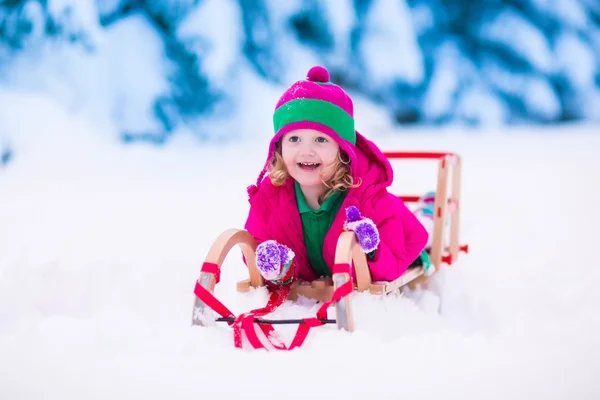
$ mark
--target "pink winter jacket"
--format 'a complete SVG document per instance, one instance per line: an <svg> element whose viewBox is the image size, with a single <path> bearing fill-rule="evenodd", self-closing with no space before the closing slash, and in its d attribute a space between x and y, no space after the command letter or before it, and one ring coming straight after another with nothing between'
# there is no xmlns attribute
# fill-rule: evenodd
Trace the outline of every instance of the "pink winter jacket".
<svg viewBox="0 0 600 400"><path fill-rule="evenodd" d="M356 206L364 217L372 219L379 231L381 240L373 260L367 259L373 281L387 281L397 279L419 255L426 245L428 236L426 230L400 199L387 191L393 180L393 173L390 163L376 146L357 132L355 176L362 178L362 184L357 188L350 189L329 231L326 235L323 246L323 256L326 263L331 269L334 263L336 244L345 220L345 209L351 205ZM303 238L302 224L297 205L293 180L289 179L284 185L278 187L273 185L267 176L260 184L259 189L249 198L250 208L245 227L255 238L258 243L272 239L294 250L297 266L295 279L313 280L318 278L310 266Z"/></svg>

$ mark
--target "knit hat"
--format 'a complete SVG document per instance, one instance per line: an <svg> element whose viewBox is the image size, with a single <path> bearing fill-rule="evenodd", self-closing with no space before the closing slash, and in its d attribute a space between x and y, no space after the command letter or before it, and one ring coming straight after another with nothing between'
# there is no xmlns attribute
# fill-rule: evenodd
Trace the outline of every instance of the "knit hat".
<svg viewBox="0 0 600 400"><path fill-rule="evenodd" d="M329 72L323 66L313 66L308 72L305 80L301 80L294 83L283 93L276 105L273 117L274 135L270 143L267 161L257 181L257 185L248 187L249 194L254 194L267 171L268 163L276 149L276 145L282 136L291 131L299 129L314 129L334 138L340 146L349 156L351 169L353 173L356 156L354 149L356 142L356 134L353 111L353 101L341 87L331 82Z"/></svg>

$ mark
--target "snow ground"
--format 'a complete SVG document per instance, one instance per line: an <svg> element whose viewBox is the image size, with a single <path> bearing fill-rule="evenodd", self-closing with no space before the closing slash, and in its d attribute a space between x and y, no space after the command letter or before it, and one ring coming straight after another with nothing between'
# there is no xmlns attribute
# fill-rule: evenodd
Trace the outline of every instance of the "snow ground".
<svg viewBox="0 0 600 400"><path fill-rule="evenodd" d="M357 293L352 297L357 329L352 335L329 326L314 329L302 348L286 353L234 349L231 330L225 325L212 328L190 328L193 285L204 257L214 238L224 229L242 226L247 212L245 187L254 182L266 152L266 135L229 145L190 146L182 140L162 149L122 146L110 142L111 136L44 99L22 98L38 119L14 102L2 98L2 128L15 133L15 160L0 172L0 394L2 399L222 399L320 398L427 399L592 399L600 396L600 385L595 376L600 367L599 264L594 252L600 215L594 211L600 200L600 161L597 157L600 141L594 127L526 128L492 132L472 132L458 128L414 130L398 134L375 124L365 105L365 132L384 149L433 149L457 151L464 158L462 241L470 244L470 254L435 276L432 288L400 297L378 298ZM227 257L216 295L236 313L266 304L266 293L261 290L244 295L235 293L235 282L245 276L238 254ZM436 179L433 164L397 163L395 188L410 193L431 189ZM316 308L309 304L286 304L275 316L312 316Z"/></svg>

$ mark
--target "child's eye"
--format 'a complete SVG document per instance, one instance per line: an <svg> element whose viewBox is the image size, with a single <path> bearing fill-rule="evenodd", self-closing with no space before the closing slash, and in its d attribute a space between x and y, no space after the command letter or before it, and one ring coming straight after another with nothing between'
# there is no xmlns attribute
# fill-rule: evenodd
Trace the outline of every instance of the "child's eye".
<svg viewBox="0 0 600 400"><path fill-rule="evenodd" d="M317 137L315 140L319 143L326 143L328 140L326 138L322 137Z"/></svg>
<svg viewBox="0 0 600 400"><path fill-rule="evenodd" d="M291 136L289 139L290 142L299 142L300 140L301 139L297 136Z"/></svg>

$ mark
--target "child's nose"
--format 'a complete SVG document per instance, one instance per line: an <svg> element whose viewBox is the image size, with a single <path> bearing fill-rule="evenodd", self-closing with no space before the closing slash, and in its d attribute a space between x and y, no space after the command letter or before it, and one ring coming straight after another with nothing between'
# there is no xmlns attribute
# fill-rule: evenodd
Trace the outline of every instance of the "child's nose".
<svg viewBox="0 0 600 400"><path fill-rule="evenodd" d="M315 148L313 144L311 143L304 143L304 144L301 149L301 154L304 155L314 155L315 153Z"/></svg>

